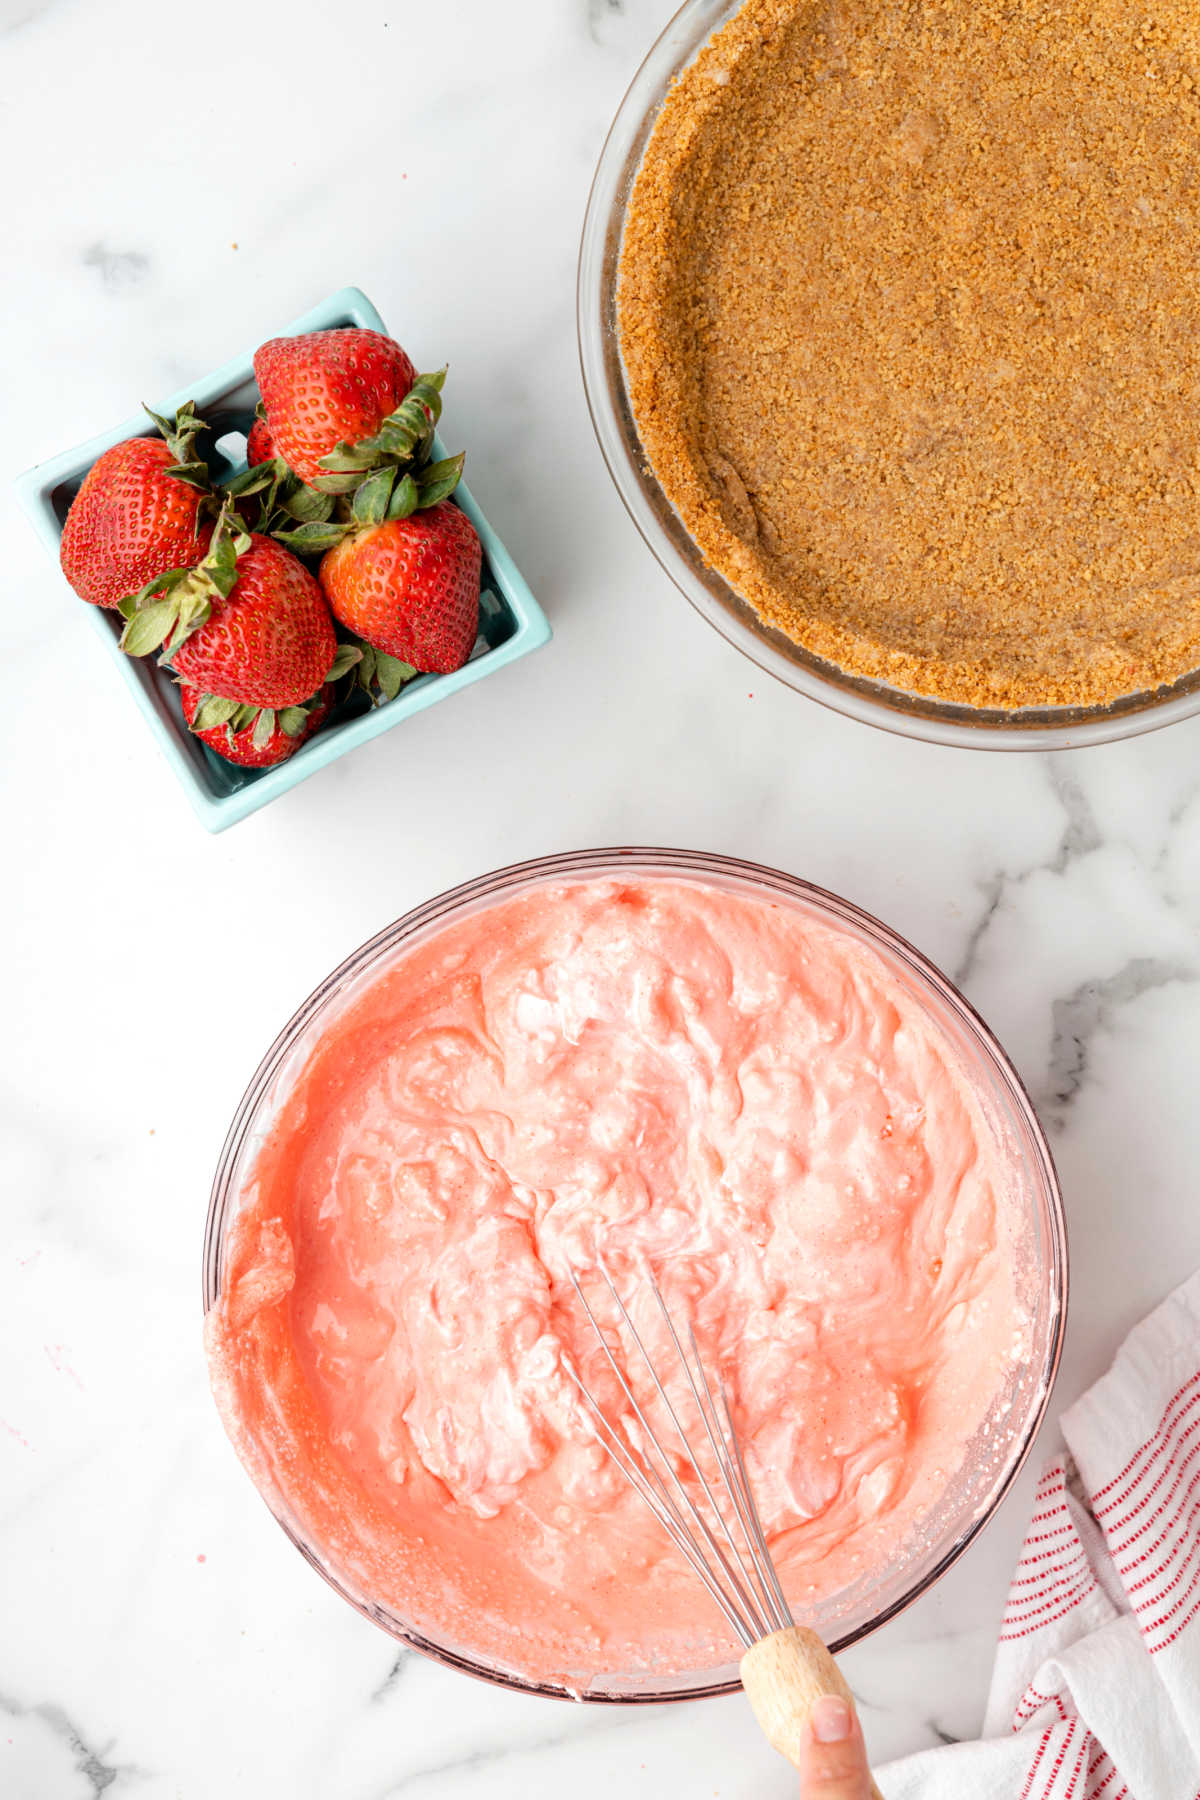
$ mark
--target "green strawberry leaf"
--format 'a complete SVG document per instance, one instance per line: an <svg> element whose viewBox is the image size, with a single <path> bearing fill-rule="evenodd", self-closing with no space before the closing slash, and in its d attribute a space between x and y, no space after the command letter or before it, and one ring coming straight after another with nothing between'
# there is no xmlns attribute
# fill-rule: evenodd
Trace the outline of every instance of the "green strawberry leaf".
<svg viewBox="0 0 1200 1800"><path fill-rule="evenodd" d="M420 508L428 508L448 498L459 484L465 463L465 451L457 455L427 466L417 478Z"/></svg>
<svg viewBox="0 0 1200 1800"><path fill-rule="evenodd" d="M366 478L356 492L352 508L352 517L356 523L364 525L379 525L388 517L389 503L396 477L396 469L392 466L386 466L377 470Z"/></svg>
<svg viewBox="0 0 1200 1800"><path fill-rule="evenodd" d="M354 492L366 475L366 469L352 472L326 474L315 477L311 485L324 494L339 495Z"/></svg>
<svg viewBox="0 0 1200 1800"><path fill-rule="evenodd" d="M208 556L193 569L168 570L122 604L122 615L128 620L120 643L131 655L145 655L171 638L162 661L166 662L182 643L211 617L213 598L227 598L237 580L237 558L250 546L250 538L228 501L218 520ZM131 598L134 608L131 615L127 605Z"/></svg>
<svg viewBox="0 0 1200 1800"><path fill-rule="evenodd" d="M410 516L421 504L419 491L416 483L410 474L405 474L397 483L385 516L390 520L404 519Z"/></svg>
<svg viewBox="0 0 1200 1800"><path fill-rule="evenodd" d="M299 483L294 490L283 493L280 499L280 507L289 517L301 523L327 521L333 513L334 501L332 494L322 492L303 483Z"/></svg>
<svg viewBox="0 0 1200 1800"><path fill-rule="evenodd" d="M223 486L222 492L228 497L241 497L264 490L276 477L274 464L270 460L247 468L229 479Z"/></svg>
<svg viewBox="0 0 1200 1800"><path fill-rule="evenodd" d="M374 684L377 658L378 654L373 646L363 643L361 651L361 655L356 675L357 684L369 693Z"/></svg>
<svg viewBox="0 0 1200 1800"><path fill-rule="evenodd" d="M178 416L173 420L157 413L143 402L143 409L165 439L169 439L175 432Z"/></svg>
<svg viewBox="0 0 1200 1800"><path fill-rule="evenodd" d="M376 650L375 678L385 701L393 700L404 685L417 674L417 670L412 666L386 653Z"/></svg>
<svg viewBox="0 0 1200 1800"><path fill-rule="evenodd" d="M339 644L329 671L325 678L327 682L334 682L340 679L352 668L361 663L364 653L364 649L352 644Z"/></svg>
<svg viewBox="0 0 1200 1800"><path fill-rule="evenodd" d="M220 492L226 501L232 501L236 508L240 501L256 494L259 500L258 517L253 528L262 533L270 532L281 494L297 484L298 478L293 476L282 459L275 458L246 469L229 481ZM242 516L239 511L236 522L242 523Z"/></svg>
<svg viewBox="0 0 1200 1800"><path fill-rule="evenodd" d="M128 620L120 640L120 648L132 656L141 657L157 649L170 634L178 619L178 603L173 599L164 599L142 607Z"/></svg>
<svg viewBox="0 0 1200 1800"><path fill-rule="evenodd" d="M430 411L435 422L440 418L442 407L441 397L448 371L448 365L444 365L438 372L420 374L405 401L413 400Z"/></svg>
<svg viewBox="0 0 1200 1800"><path fill-rule="evenodd" d="M299 737L305 730L309 717L306 707L290 706L278 711L278 724L287 737Z"/></svg>
<svg viewBox="0 0 1200 1800"><path fill-rule="evenodd" d="M206 622L211 615L211 607L206 599L191 594L178 604L178 617L172 634L161 660L165 663L174 654L193 632Z"/></svg>
<svg viewBox="0 0 1200 1800"><path fill-rule="evenodd" d="M208 693L200 702L193 716L191 729L195 731L205 730L229 723L239 711L239 702Z"/></svg>
<svg viewBox="0 0 1200 1800"><path fill-rule="evenodd" d="M398 416L394 414L391 419L383 423L375 437L368 441L378 457L390 458L395 461L412 461L415 447L421 437L425 422L423 417L419 423L415 421L407 425L399 421Z"/></svg>
<svg viewBox="0 0 1200 1800"><path fill-rule="evenodd" d="M259 710L252 734L252 743L255 749L264 749L274 732L276 723L275 709L264 707Z"/></svg>
<svg viewBox="0 0 1200 1800"><path fill-rule="evenodd" d="M157 427L171 451L176 467L167 471L208 491L211 485L208 468L194 457L194 446L196 435L206 428L206 422L196 415L194 402L189 401L180 407L174 420L159 414L143 404L143 409ZM202 472L203 480L188 473L180 473L181 469L186 471L196 469Z"/></svg>
<svg viewBox="0 0 1200 1800"><path fill-rule="evenodd" d="M383 421L375 434L355 444L343 441L318 461L322 474L315 476L309 486L326 495L344 495L359 492L373 471L383 473L387 465L409 469L424 466L431 453L434 425L441 412L441 392L447 371L419 376L401 404ZM374 523L387 514L377 515L378 502L373 494L354 514L360 523Z"/></svg>
<svg viewBox="0 0 1200 1800"><path fill-rule="evenodd" d="M134 611L139 611L152 602L167 596L186 578L194 572L190 569L181 567L168 570L155 577L134 594L124 597L117 605L123 616L128 619Z"/></svg>
<svg viewBox="0 0 1200 1800"><path fill-rule="evenodd" d="M218 534L214 539L210 555L202 566L204 573L222 598L227 598L236 582L238 553L234 537L230 535Z"/></svg>
<svg viewBox="0 0 1200 1800"><path fill-rule="evenodd" d="M273 534L277 540L301 555L321 553L339 543L349 528L335 521L324 522L314 521L299 526L293 531L277 531Z"/></svg>
<svg viewBox="0 0 1200 1800"><path fill-rule="evenodd" d="M328 472L337 473L369 469L376 460L371 440L367 439L357 445L344 441L340 442L333 451L318 459L319 466Z"/></svg>
<svg viewBox="0 0 1200 1800"><path fill-rule="evenodd" d="M441 413L441 390L445 377L445 369L436 374L420 376L400 406L383 421L374 437L365 440L357 447L360 453L371 452L374 460L385 457L400 461L418 461L428 454L434 426Z"/></svg>
<svg viewBox="0 0 1200 1800"><path fill-rule="evenodd" d="M179 462L168 466L165 473L203 492L208 492L211 486L210 475L207 464L201 461Z"/></svg>

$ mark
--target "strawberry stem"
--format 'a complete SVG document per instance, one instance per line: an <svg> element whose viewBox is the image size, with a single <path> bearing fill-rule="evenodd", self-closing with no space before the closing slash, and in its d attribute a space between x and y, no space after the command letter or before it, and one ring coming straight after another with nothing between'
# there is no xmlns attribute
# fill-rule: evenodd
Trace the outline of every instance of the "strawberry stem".
<svg viewBox="0 0 1200 1800"><path fill-rule="evenodd" d="M441 396L447 370L420 375L400 405L384 420L375 434L357 443L343 441L318 462L324 473L313 482L322 492L337 494L354 492L372 472L388 464L404 472L416 472L427 463L432 450L434 430L442 410Z"/></svg>
<svg viewBox="0 0 1200 1800"><path fill-rule="evenodd" d="M395 698L401 688L418 675L416 668L364 642L361 648L361 656L355 675L355 683L369 698L375 707Z"/></svg>
<svg viewBox="0 0 1200 1800"><path fill-rule="evenodd" d="M211 490L211 479L207 464L195 455L195 444L198 433L207 428L206 422L196 415L194 402L186 401L173 418L158 414L143 403L143 409L156 426L165 440L174 460L166 472L205 492Z"/></svg>
<svg viewBox="0 0 1200 1800"><path fill-rule="evenodd" d="M226 599L237 581L237 559L249 548L250 538L231 502L226 502L219 516L206 558L193 568L173 569L155 578L137 594L121 600L118 609L126 621L118 646L129 655L141 657L167 644L160 662L165 666L183 643L210 618L214 601Z"/></svg>

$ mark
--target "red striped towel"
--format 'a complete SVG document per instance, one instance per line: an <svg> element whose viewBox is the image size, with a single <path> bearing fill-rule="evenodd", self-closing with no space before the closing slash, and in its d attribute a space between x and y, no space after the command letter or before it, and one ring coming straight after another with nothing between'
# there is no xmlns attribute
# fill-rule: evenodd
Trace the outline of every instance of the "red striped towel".
<svg viewBox="0 0 1200 1800"><path fill-rule="evenodd" d="M1044 1470L1004 1616L982 1742L926 1752L884 1769L878 1778L888 1800L1200 1800L1200 1276L1193 1277L1132 1332L1109 1372L1065 1414L1061 1426L1067 1449Z"/></svg>

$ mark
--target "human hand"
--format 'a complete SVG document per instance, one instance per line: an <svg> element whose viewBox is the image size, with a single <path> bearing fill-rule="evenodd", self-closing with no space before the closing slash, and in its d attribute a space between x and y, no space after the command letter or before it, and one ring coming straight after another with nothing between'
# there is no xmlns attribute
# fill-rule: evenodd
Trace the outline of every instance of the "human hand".
<svg viewBox="0 0 1200 1800"><path fill-rule="evenodd" d="M870 1774L863 1738L849 1687L822 1639L810 1629L793 1625L768 1635L745 1652L740 1665L743 1686L768 1741L801 1775L799 1800L882 1800Z"/></svg>
<svg viewBox="0 0 1200 1800"><path fill-rule="evenodd" d="M826 1694L816 1700L809 1715L807 1732L802 1735L797 1762L800 1772L800 1800L870 1800L877 1791L873 1786L861 1729L853 1708L838 1696Z"/></svg>

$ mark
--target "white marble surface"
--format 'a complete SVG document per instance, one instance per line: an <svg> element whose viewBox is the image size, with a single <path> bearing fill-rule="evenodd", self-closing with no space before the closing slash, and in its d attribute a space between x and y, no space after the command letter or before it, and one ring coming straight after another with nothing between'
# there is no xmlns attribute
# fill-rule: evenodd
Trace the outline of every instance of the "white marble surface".
<svg viewBox="0 0 1200 1800"><path fill-rule="evenodd" d="M323 1587L281 1536L231 1455L209 1402L199 1348L199 1256L210 1174L240 1090L279 1023L344 952L412 904L487 867L557 848L640 841L723 849L801 872L880 913L961 980L1014 1055L1051 1125L1073 1231L1073 1312L1058 1398L1064 1404L1099 1371L1132 1321L1200 1262L1194 1178L1200 910L1200 724L1070 756L987 758L888 739L803 702L754 671L695 619L643 549L607 481L587 420L574 354L573 267L588 181L609 118L671 0L445 0L439 5L267 1L208 13L144 0L2 0L7 240L3 461L10 474L180 386L346 282L360 283L421 362L450 359L447 441L468 446L471 483L543 599L557 635L550 649L362 749L219 840L204 836L67 590L4 495L4 763L8 844L0 1275L0 1789L7 1800L497 1800L557 1793L765 1800L794 1790L737 1699L661 1711L576 1709L495 1692L404 1654ZM878 1758L978 1729L996 1626L1030 1488L1031 1476L937 1593L847 1658Z"/></svg>

